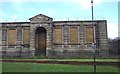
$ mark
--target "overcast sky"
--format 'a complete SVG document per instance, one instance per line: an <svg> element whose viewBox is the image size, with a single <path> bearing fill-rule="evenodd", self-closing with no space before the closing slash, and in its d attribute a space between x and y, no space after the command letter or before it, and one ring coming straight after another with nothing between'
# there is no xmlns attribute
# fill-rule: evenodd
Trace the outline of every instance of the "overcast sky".
<svg viewBox="0 0 120 74"><path fill-rule="evenodd" d="M69 17L69 20L91 20L91 0L0 0L0 22L13 21L29 21L28 19L38 14L43 14L51 17L55 20L68 20ZM94 19L97 20L107 20L108 32L108 37L110 38L114 38L118 36L118 1L120 0L94 0Z"/></svg>

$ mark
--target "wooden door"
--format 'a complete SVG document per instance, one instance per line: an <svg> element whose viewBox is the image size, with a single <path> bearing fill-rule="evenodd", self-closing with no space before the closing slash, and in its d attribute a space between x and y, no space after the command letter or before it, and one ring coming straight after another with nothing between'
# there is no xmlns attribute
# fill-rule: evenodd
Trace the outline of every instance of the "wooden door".
<svg viewBox="0 0 120 74"><path fill-rule="evenodd" d="M35 42L37 43L35 43L36 49L36 53L35 54L36 56L43 55L45 56L46 54L46 29L42 27L38 27L40 28L37 28L36 33L36 38L35 36L36 40Z"/></svg>
<svg viewBox="0 0 120 74"><path fill-rule="evenodd" d="M46 33L45 32L41 32L38 36L38 49L41 50L45 50L46 48Z"/></svg>

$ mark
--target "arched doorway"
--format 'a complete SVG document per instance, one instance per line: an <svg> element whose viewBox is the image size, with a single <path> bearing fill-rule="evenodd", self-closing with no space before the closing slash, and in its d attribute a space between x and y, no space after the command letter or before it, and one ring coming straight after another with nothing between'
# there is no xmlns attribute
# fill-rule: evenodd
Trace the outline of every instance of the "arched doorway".
<svg viewBox="0 0 120 74"><path fill-rule="evenodd" d="M43 27L39 27L36 29L35 38L35 47L36 49L35 56L42 56L40 55L45 56L46 54L46 29Z"/></svg>

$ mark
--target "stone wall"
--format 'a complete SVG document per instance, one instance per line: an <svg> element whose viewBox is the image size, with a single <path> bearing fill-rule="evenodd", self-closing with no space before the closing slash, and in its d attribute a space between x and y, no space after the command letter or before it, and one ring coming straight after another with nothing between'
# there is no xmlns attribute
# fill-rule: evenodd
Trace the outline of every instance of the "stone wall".
<svg viewBox="0 0 120 74"><path fill-rule="evenodd" d="M99 32L98 36L98 40L99 42L98 43L100 44L98 44L100 55L106 56L109 55L109 51L108 42L107 29L107 22L106 21L105 21L98 22L98 26L97 24L98 28L98 34Z"/></svg>
<svg viewBox="0 0 120 74"><path fill-rule="evenodd" d="M47 57L57 57L55 56L60 57L78 57L89 56L93 56L92 42L91 44L89 44L87 43L85 37L86 39L85 35L86 37L85 32L85 26L88 25L92 25L92 21L60 21L62 22L58 21L54 21L54 24L52 25L57 26L62 26L62 36L63 34L62 39L63 41L62 42L64 43L60 44L54 44L53 42L53 50L49 51L50 54L52 54ZM96 51L96 55L103 57L104 57L108 56L109 52L108 44L107 29L107 22L104 20L98 21L100 20L94 22L95 30L95 37ZM69 27L72 27L70 26L77 27L78 29L78 44L69 44L69 35L68 31Z"/></svg>
<svg viewBox="0 0 120 74"><path fill-rule="evenodd" d="M0 30L7 30L3 33L2 34L2 50L1 50L3 58L4 57L21 57L26 58L35 57L35 51L36 53L35 44L35 39L36 29L40 27L45 28L46 30L46 57L57 57L55 58L62 57L73 57L77 58L84 57L93 57L93 50L92 46L93 40L89 40L92 42L88 42L86 36L90 36L85 33L87 33L85 29L86 29L86 26L88 26L92 27L92 21L52 21L53 19L47 16L43 15L39 14L41 15L37 15L31 18L30 17L30 22L15 22L1 23L2 25L2 29ZM94 32L95 32L94 42L96 45L96 54L101 56L104 57L108 56L109 54L108 42L107 31L107 24L106 20L97 20L93 22L95 30ZM8 44L8 31L11 26L15 27L16 33L16 40L15 45L12 45L12 46ZM54 31L56 26L59 26L61 28L60 32L62 36L61 43L55 43L54 40ZM30 36L28 40L30 40L28 44L24 44L23 39L24 31L23 27L29 27L30 31ZM3 36L5 35L6 37ZM59 36L58 38L60 38ZM75 36L75 40L74 38ZM73 31L75 32L72 32ZM12 38L11 39L12 41Z"/></svg>
<svg viewBox="0 0 120 74"><path fill-rule="evenodd" d="M0 22L0 60L2 57L2 24ZM1 67L0 71L2 74L2 61L0 64L0 69Z"/></svg>
<svg viewBox="0 0 120 74"><path fill-rule="evenodd" d="M23 39L23 35L24 31L23 33L24 27L29 27L30 29L29 22L9 22L7 23L2 23L2 52L1 50L2 54L2 57L11 57L26 58L30 57L32 56L27 54L31 54L30 51L29 46L29 42L26 47L26 44L24 44ZM15 37L13 37L9 38L8 31L9 33L10 28L14 28L13 31L14 29L14 33L10 33L13 34L15 33ZM13 40L16 42L13 44L11 44L7 42L11 41Z"/></svg>

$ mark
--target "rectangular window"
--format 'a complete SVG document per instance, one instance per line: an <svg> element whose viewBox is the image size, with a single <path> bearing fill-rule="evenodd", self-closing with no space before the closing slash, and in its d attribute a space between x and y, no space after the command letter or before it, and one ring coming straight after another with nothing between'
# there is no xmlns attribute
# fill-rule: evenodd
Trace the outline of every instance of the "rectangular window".
<svg viewBox="0 0 120 74"><path fill-rule="evenodd" d="M59 44L63 43L62 42L62 28L55 28L53 32L54 36L53 35L54 43Z"/></svg>
<svg viewBox="0 0 120 74"><path fill-rule="evenodd" d="M16 29L12 27L13 28L9 28L8 35L8 44L11 45L15 45L16 39Z"/></svg>
<svg viewBox="0 0 120 74"><path fill-rule="evenodd" d="M77 44L78 42L78 28L76 27L71 27L69 30L69 38L70 44Z"/></svg>
<svg viewBox="0 0 120 74"><path fill-rule="evenodd" d="M23 44L29 44L30 40L30 27L24 27L23 30L24 28L23 33Z"/></svg>
<svg viewBox="0 0 120 74"><path fill-rule="evenodd" d="M86 26L85 28L86 40L87 43L93 43L93 27L91 26Z"/></svg>

